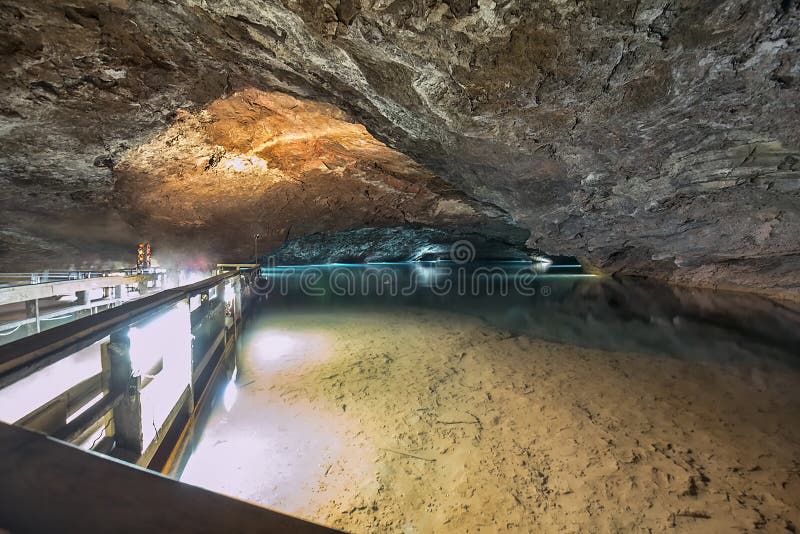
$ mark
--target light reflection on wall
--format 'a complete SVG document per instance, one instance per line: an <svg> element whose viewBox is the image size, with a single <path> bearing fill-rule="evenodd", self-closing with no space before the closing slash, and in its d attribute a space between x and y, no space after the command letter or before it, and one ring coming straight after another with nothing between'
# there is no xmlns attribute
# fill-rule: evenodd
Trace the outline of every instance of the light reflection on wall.
<svg viewBox="0 0 800 534"><path fill-rule="evenodd" d="M105 342L107 338L68 357L0 390L0 420L7 423L14 423L67 390L87 379L101 372L100 345Z"/></svg>
<svg viewBox="0 0 800 534"><path fill-rule="evenodd" d="M224 292L225 297L225 301L228 306L233 306L236 296L236 290L234 282L230 282L226 284Z"/></svg>
<svg viewBox="0 0 800 534"><path fill-rule="evenodd" d="M128 153L114 166L114 193L120 214L133 225L150 228L162 242L167 241L176 259L198 255L217 260L252 257L255 247L265 251L281 245L290 232L293 238L319 231L333 231L365 226L426 225L477 225L494 218L483 213L478 204L405 154L386 146L345 112L329 104L247 87L208 103L205 109L179 110L169 128ZM263 237L257 247L246 236L257 232ZM263 207L282 205L280 216ZM431 248L440 254L448 252L442 245ZM403 210L386 208L401 205Z"/></svg>
<svg viewBox="0 0 800 534"><path fill-rule="evenodd" d="M134 373L142 376L144 386L141 392L142 422L145 448L153 440L181 396L189 385L191 378L191 331L189 307L185 301L175 305L173 309L160 315L144 324L131 327L129 333L131 362Z"/></svg>

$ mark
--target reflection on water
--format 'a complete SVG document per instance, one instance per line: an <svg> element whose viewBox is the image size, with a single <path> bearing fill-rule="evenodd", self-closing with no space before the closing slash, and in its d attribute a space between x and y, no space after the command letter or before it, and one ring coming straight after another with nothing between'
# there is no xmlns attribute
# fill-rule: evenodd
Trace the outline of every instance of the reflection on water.
<svg viewBox="0 0 800 534"><path fill-rule="evenodd" d="M477 316L493 325L546 340L605 349L668 355L683 358L728 359L769 356L783 359L790 365L799 365L800 329L800 309L753 295L669 286L635 279L584 275L579 266L567 265L550 266L546 273L538 273L535 266L516 262L461 266L453 263L429 262L388 265L292 267L265 269L264 276L271 281L265 291L265 310L270 311L296 308L333 310L347 308L366 310L397 307L421 307Z"/></svg>
<svg viewBox="0 0 800 534"><path fill-rule="evenodd" d="M272 268L258 284L264 296L260 312L244 335L233 382L221 385L219 397L199 428L182 480L351 531L458 532L501 529L513 531L689 529L711 531L758 528L792 531L800 522L800 314L796 308L749 295L672 288L636 280L586 276L576 266L537 272L520 263L461 266L442 262L393 265Z"/></svg>

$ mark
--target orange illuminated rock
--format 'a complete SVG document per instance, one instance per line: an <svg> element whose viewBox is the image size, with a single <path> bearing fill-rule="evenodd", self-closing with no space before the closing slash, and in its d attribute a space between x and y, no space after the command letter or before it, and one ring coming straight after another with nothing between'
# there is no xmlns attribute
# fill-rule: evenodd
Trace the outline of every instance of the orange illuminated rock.
<svg viewBox="0 0 800 534"><path fill-rule="evenodd" d="M173 125L148 143L129 152L115 169L115 204L131 224L161 244L161 259L165 248L171 251L201 250L212 259L249 257L254 249L253 234L261 234L260 250L265 251L291 238L319 231L331 231L370 226L428 225L459 228L483 227L495 217L480 204L457 192L412 159L387 147L336 107L323 103L296 99L286 94L247 89L213 102L198 113L180 111Z"/></svg>

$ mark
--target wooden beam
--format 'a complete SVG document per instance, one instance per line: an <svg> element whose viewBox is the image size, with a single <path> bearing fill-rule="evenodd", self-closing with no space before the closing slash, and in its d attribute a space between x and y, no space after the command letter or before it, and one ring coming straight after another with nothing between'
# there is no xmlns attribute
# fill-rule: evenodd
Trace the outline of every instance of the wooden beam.
<svg viewBox="0 0 800 534"><path fill-rule="evenodd" d="M66 419L97 395L102 392L101 381L101 375L97 374L82 381L15 422L15 424L34 430L52 434L66 425Z"/></svg>
<svg viewBox="0 0 800 534"><path fill-rule="evenodd" d="M15 286L0 288L0 305L65 295L71 295L78 292L120 285L134 285L156 279L156 274L142 274L131 276L112 276L91 278Z"/></svg>
<svg viewBox="0 0 800 534"><path fill-rule="evenodd" d="M44 321L52 318L67 314L71 314L93 308L97 308L105 306L108 307L124 302L122 299L104 299L97 300L85 305L79 305L62 308L60 308L40 314L40 320ZM9 330L18 326L35 323L37 319L35 315L32 315L27 318L14 321L3 322L0 326L3 330ZM31 309L35 309L35 303L39 301L28 301L25 306L30 305Z"/></svg>
<svg viewBox="0 0 800 534"><path fill-rule="evenodd" d="M100 419L122 401L123 395L106 395L82 414L53 433L54 438L69 442L73 442L79 437L86 433L89 429L96 425L97 421Z"/></svg>
<svg viewBox="0 0 800 534"><path fill-rule="evenodd" d="M223 328L212 343L210 347L192 372L192 383L195 383L202 374L206 367L210 362L220 343L224 343L225 331Z"/></svg>
<svg viewBox="0 0 800 534"><path fill-rule="evenodd" d="M107 349L110 366L109 386L110 396L115 397L119 396L120 400L113 408L114 436L117 447L122 448L133 454L138 458L142 454L144 447L142 425L141 386L142 376L133 376L128 329L112 333Z"/></svg>
<svg viewBox="0 0 800 534"><path fill-rule="evenodd" d="M31 431L0 423L0 479L2 483L2 497L0 501L0 527L16 533L73 531L88 534L113 532L117 534L163 533L168 534L182 533L213 534L222 532L322 534L335 531L306 521L233 499L67 445Z"/></svg>
<svg viewBox="0 0 800 534"><path fill-rule="evenodd" d="M173 424L177 421L182 413L187 416L187 420L193 409L193 397L191 388L187 385L176 404L172 408L166 419L153 440L142 453L140 457L135 463L143 467L148 466L156 453L164 441L165 436L169 434Z"/></svg>

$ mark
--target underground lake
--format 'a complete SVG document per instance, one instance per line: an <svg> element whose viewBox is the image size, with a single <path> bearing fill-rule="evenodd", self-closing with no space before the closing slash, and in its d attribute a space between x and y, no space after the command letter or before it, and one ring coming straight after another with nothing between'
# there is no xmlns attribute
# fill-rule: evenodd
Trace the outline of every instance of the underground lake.
<svg viewBox="0 0 800 534"><path fill-rule="evenodd" d="M454 532L533 531L631 531L654 527L725 531L760 524L779 530L797 525L800 488L797 454L800 437L800 317L798 311L755 296L671 287L640 280L587 275L573 265L556 265L539 273L524 261L462 265L453 261L394 264L269 267L255 283L263 292L256 315L243 334L234 373L217 387L215 399L198 421L178 477L183 481L348 531Z"/></svg>

